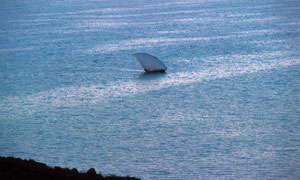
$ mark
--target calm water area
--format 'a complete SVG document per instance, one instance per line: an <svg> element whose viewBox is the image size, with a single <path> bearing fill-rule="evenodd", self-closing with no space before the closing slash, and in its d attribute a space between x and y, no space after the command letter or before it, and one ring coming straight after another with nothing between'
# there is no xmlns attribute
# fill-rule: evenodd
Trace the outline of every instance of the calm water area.
<svg viewBox="0 0 300 180"><path fill-rule="evenodd" d="M105 174L128 175L146 179L300 179L300 0L47 0L0 0L0 155L17 157L44 162L51 166L61 166L85 171L92 167L98 172ZM168 68L165 74L145 74L139 63L131 54L138 52L146 52L158 57Z"/></svg>

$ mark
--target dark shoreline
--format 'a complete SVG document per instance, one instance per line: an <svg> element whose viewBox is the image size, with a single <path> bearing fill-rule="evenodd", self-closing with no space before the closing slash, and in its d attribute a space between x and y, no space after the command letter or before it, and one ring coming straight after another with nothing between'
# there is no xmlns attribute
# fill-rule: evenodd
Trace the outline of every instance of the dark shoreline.
<svg viewBox="0 0 300 180"><path fill-rule="evenodd" d="M71 169L58 167L50 167L43 163L37 162L33 160L24 160L19 158L9 157L4 157L0 156L0 180L20 180L18 179L26 180L52 180L56 179L63 180L117 180L136 180L139 178L129 177L130 176L124 177L116 176L114 175L104 176L100 174L97 174L94 168L89 169L87 172L80 172L75 168Z"/></svg>

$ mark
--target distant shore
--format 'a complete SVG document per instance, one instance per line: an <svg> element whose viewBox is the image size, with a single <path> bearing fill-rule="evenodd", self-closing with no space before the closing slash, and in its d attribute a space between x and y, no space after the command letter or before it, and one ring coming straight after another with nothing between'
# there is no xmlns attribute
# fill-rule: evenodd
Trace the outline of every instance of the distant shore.
<svg viewBox="0 0 300 180"><path fill-rule="evenodd" d="M50 167L43 163L37 162L33 160L24 160L19 158L9 157L4 157L0 156L0 180L20 180L18 179L26 180L40 180L38 179L45 180L58 180L56 179L63 180L136 180L139 178L129 177L123 177L112 175L106 176L100 175L102 174L97 174L94 168L89 169L87 172L80 172L75 168L71 169L58 167Z"/></svg>

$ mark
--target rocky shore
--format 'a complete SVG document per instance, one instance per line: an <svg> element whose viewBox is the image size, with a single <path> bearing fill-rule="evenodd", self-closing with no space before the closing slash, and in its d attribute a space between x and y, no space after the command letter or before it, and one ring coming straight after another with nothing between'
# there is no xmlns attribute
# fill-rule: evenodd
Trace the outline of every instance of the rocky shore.
<svg viewBox="0 0 300 180"><path fill-rule="evenodd" d="M121 177L113 175L106 176L100 175L102 174L97 174L94 168L89 169L87 172L80 172L75 168L71 169L58 167L50 167L43 163L37 162L33 160L24 160L19 158L9 157L0 157L0 179L3 180L43 180L101 180L137 180L137 178L131 177Z"/></svg>

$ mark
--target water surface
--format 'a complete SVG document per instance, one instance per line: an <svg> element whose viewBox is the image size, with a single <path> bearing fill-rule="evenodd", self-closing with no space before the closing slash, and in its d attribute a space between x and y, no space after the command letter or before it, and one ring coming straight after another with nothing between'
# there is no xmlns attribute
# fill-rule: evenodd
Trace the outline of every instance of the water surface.
<svg viewBox="0 0 300 180"><path fill-rule="evenodd" d="M44 162L52 166L60 166L87 170L91 167L104 174L130 175L144 179L230 179L234 178L257 179L299 179L300 175L300 113L299 109L300 65L300 4L297 0L277 1L208 0L182 1L178 0L164 1L153 0L149 1L93 0L12 1L2 0L0 10L0 155L20 157ZM145 52L155 55L168 66L167 74L145 75L141 67L131 54L138 52Z"/></svg>

